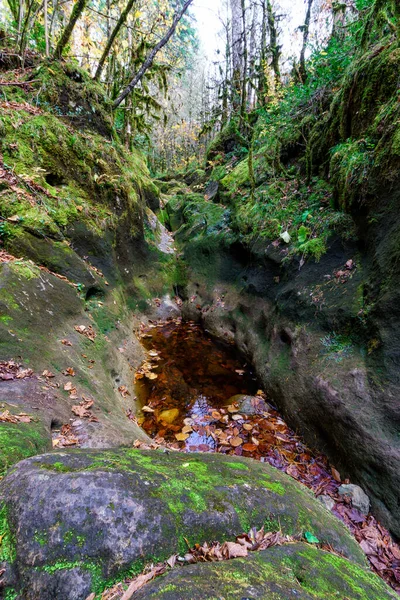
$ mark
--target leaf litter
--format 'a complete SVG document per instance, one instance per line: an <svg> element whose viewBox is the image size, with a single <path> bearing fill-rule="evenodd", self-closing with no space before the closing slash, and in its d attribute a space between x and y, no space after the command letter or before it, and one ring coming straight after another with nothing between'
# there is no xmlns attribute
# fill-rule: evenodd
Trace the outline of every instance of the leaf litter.
<svg viewBox="0 0 400 600"><path fill-rule="evenodd" d="M133 446L152 448L166 447L171 450L185 452L214 452L230 455L248 457L270 464L310 488L316 496L327 496L334 501L333 514L345 523L364 551L373 570L400 594L400 547L394 542L389 533L371 514L363 515L352 504L348 497L339 495L338 490L342 483L349 483L325 456L311 450L294 431L289 428L279 413L268 401L262 390L258 390L249 368L209 339L196 324L176 318L141 325L139 336L148 351L148 358L135 377L138 397L143 399L142 416L137 418L137 423L154 439L150 445L137 440ZM237 394L251 395L250 410L245 414L237 402L226 402ZM170 424L158 418L161 412L173 408L179 409L179 417ZM320 543L311 532L304 532L306 541L315 544ZM155 368L158 376L152 380L145 373L152 373Z"/></svg>
<svg viewBox="0 0 400 600"><path fill-rule="evenodd" d="M228 541L221 543L217 541L209 543L197 544L193 547L188 546L188 552L182 556L175 554L164 562L148 566L143 573L139 575L132 580L119 583L103 592L100 600L130 600L139 589L155 578L177 567L195 563L214 562L246 557L249 553L264 550L271 547L296 542L296 538L282 535L281 531L275 532L265 532L263 527L259 530L252 528L250 532L239 535L234 542Z"/></svg>

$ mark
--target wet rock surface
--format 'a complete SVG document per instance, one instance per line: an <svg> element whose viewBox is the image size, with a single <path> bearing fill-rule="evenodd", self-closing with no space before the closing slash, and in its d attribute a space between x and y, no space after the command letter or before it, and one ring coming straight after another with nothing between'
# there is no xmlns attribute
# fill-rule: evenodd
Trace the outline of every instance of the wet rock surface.
<svg viewBox="0 0 400 600"><path fill-rule="evenodd" d="M305 532L310 532L360 565L365 566L365 558L359 546L339 520L329 515L308 490L268 465L246 459L202 454L189 455L157 451L123 450L117 451L83 451L58 452L35 457L19 463L0 484L0 498L6 527L14 532L8 554L2 556L5 565L7 586L18 590L24 600L85 599L88 591L96 591L106 579L121 577L121 573L128 568L141 571L146 562L166 559L173 554L187 551L187 545L216 539L227 540L254 526L302 537Z"/></svg>
<svg viewBox="0 0 400 600"><path fill-rule="evenodd" d="M386 600L398 598L396 594L374 575L342 558L311 547L304 544L290 544L254 553L244 558L215 563L198 564L176 569L169 573L144 586L134 597L138 600L158 600L162 598L166 600L209 600L222 597L226 600L250 599L305 600L327 600L351 598L351 600Z"/></svg>

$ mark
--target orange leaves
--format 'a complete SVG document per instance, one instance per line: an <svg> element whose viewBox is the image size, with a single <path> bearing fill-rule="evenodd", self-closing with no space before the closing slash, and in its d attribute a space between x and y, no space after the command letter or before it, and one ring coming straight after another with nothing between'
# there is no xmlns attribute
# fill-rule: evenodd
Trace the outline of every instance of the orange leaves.
<svg viewBox="0 0 400 600"><path fill-rule="evenodd" d="M77 325L73 327L79 334L83 335L89 339L90 341L94 342L97 334L96 333L91 325L86 326L84 325Z"/></svg>
<svg viewBox="0 0 400 600"><path fill-rule="evenodd" d="M235 436L231 438L230 441L231 446L236 447L240 446L244 443L243 442L242 438L238 436Z"/></svg>
<svg viewBox="0 0 400 600"><path fill-rule="evenodd" d="M129 391L126 387L127 386L122 385L118 387L118 390L123 398L125 398L131 395Z"/></svg>
<svg viewBox="0 0 400 600"><path fill-rule="evenodd" d="M74 377L75 376L75 372L73 368L71 367L67 367L62 373L63 375L68 376Z"/></svg>
<svg viewBox="0 0 400 600"><path fill-rule="evenodd" d="M94 401L83 396L82 395L83 400L81 401L79 405L75 405L71 407L71 411L80 418L86 418L92 421L98 421L97 417L94 416L91 410L94 404Z"/></svg>
<svg viewBox="0 0 400 600"><path fill-rule="evenodd" d="M0 422L17 423L29 423L32 421L32 417L31 417L25 413L20 413L16 415L11 414L9 410L5 410L4 412L0 413Z"/></svg>
<svg viewBox="0 0 400 600"><path fill-rule="evenodd" d="M4 381L16 379L22 379L33 376L33 369L25 369L21 367L21 365L13 361L0 361L0 380L4 380Z"/></svg>

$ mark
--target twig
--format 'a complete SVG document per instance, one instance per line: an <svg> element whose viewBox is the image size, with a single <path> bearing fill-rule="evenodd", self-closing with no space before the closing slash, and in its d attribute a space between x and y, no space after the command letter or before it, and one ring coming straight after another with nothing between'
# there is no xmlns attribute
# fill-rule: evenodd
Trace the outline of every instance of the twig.
<svg viewBox="0 0 400 600"><path fill-rule="evenodd" d="M6 82L0 81L0 86L16 86L23 87L39 81L38 78L37 80L33 80L24 82Z"/></svg>

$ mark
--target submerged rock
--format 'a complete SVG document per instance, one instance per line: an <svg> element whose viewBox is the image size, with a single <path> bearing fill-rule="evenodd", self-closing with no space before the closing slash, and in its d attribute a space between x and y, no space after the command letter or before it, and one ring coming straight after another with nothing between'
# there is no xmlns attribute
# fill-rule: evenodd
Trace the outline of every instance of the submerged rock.
<svg viewBox="0 0 400 600"><path fill-rule="evenodd" d="M370 600L386 600L398 598L396 594L381 580L371 572L351 563L347 560L305 544L298 543L273 547L263 551L252 553L247 557L215 563L199 563L174 570L148 584L135 594L135 600L194 600L210 600L221 597L225 600L254 600L258 599L301 600L329 600L333 599Z"/></svg>
<svg viewBox="0 0 400 600"><path fill-rule="evenodd" d="M325 510L307 489L269 465L247 459L204 454L190 455L128 449L102 451L75 451L45 454L21 462L0 482L0 507L7 548L1 547L0 560L5 561L7 587L16 589L24 600L85 599L89 593L101 590L106 581L122 579L125 571L140 572L146 563L164 560L173 554L186 552L187 546L214 540L232 540L237 535L254 527L264 526L269 531L282 530L283 534L301 536L310 531L322 542L327 543L359 565L365 566L365 558L360 548L341 522Z"/></svg>
<svg viewBox="0 0 400 600"><path fill-rule="evenodd" d="M179 409L175 408L171 408L173 409L167 409L161 412L158 417L158 420L163 421L164 421L169 424L171 424L178 418L180 413Z"/></svg>
<svg viewBox="0 0 400 600"><path fill-rule="evenodd" d="M268 411L268 406L266 402L259 396L252 396L240 394L233 396L229 399L228 404L237 404L239 412L246 415L250 416L262 413Z"/></svg>

